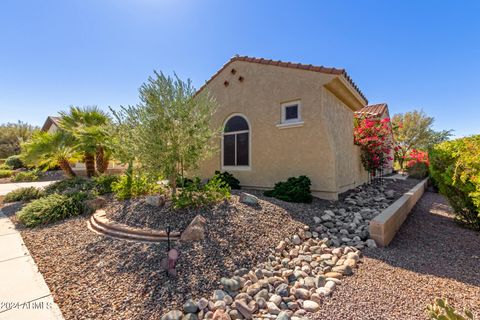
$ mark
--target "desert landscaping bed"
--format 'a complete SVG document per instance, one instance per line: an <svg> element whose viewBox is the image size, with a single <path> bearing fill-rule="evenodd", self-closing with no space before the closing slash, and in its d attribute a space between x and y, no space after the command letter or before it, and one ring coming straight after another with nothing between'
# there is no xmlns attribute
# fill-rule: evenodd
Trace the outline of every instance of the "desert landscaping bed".
<svg viewBox="0 0 480 320"><path fill-rule="evenodd" d="M113 239L95 234L86 228L88 217L82 216L44 227L21 230L22 236L52 292L66 319L157 319L169 309L181 309L184 302L190 298L210 297L213 291L219 288L221 277L231 277L234 271L243 268L249 269L265 261L279 242L303 230L305 225L309 225L315 236L336 238L339 243L354 245L363 249L365 242L354 238L355 231L345 230L352 233L347 241L342 240L343 230L329 224L336 222L342 225L355 218L360 219L357 213L368 207L374 207L370 210L364 210L360 225L366 222L415 184L417 180L385 181L385 186L365 187L343 196L339 202L316 200L311 204L296 204L265 197L258 191L249 191L259 197L259 205L251 206L238 202L238 191L229 202L220 204L209 210L190 210L180 212L170 218L150 219L158 216L163 211L153 207L149 213L132 217L133 211L110 211L111 216L121 222L142 227L163 227L167 223L182 230L196 214L203 214L207 220L205 240L199 242L175 244L181 252L178 264L178 279L168 278L160 268L160 261L166 256L166 243L150 244ZM11 216L18 209L19 205L11 205L1 210ZM106 208L115 208L116 202L112 199ZM131 207L142 206L140 200ZM336 245L335 241L330 241L329 245ZM142 212L148 210L144 206ZM334 218L335 214L342 218Z"/></svg>
<svg viewBox="0 0 480 320"><path fill-rule="evenodd" d="M452 211L446 200L438 193L426 192L417 204L394 239L387 248L367 249L363 251L364 257L361 269L354 277L347 278L330 299L325 301L320 310L311 318L336 320L355 319L404 319L409 320L426 319L425 307L436 297L446 297L450 303L460 311L464 308L470 309L476 317L480 317L480 235L476 232L461 227L453 221Z"/></svg>

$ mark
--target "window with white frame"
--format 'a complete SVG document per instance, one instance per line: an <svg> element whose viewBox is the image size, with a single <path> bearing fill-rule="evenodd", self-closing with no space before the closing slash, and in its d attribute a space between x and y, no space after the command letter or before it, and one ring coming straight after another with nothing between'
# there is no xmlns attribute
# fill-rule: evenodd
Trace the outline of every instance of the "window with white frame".
<svg viewBox="0 0 480 320"><path fill-rule="evenodd" d="M243 168L248 168L250 164L250 129L247 121L242 115L234 115L228 119L225 125L222 144L222 163L223 167L231 167L240 169Z"/></svg>
<svg viewBox="0 0 480 320"><path fill-rule="evenodd" d="M293 101L291 102L284 103L281 105L282 109L282 119L281 123L283 124L287 124L298 123L302 122L301 113L301 102L299 101Z"/></svg>

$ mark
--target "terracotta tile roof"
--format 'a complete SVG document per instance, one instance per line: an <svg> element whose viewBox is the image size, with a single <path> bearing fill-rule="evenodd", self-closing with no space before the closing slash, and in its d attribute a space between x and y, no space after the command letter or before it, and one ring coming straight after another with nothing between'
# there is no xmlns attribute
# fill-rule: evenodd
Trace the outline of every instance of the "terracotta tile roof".
<svg viewBox="0 0 480 320"><path fill-rule="evenodd" d="M382 115L387 109L388 111L388 105L385 103L379 103L381 104L377 104L369 105L356 112L354 114L361 115L379 116Z"/></svg>
<svg viewBox="0 0 480 320"><path fill-rule="evenodd" d="M340 69L328 67L320 66L314 66L310 64L303 64L299 63L285 62L277 60L271 60L267 59L244 56L239 56L237 55L233 57L208 80L205 83L197 92L199 92L207 85L219 74L230 64L235 61L240 61L270 65L290 68L323 73L328 74L332 74L336 75L343 76L347 81L362 98L363 98L367 104L368 100L362 92L350 77L344 69Z"/></svg>

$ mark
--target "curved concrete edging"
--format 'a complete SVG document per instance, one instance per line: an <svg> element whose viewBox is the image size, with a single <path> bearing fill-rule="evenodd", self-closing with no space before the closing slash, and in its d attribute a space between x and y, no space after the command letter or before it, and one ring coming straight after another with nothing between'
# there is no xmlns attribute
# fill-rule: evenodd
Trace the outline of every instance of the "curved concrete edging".
<svg viewBox="0 0 480 320"><path fill-rule="evenodd" d="M387 208L380 214L370 221L369 228L370 238L374 239L378 246L387 246L392 240L414 206L423 194L427 186L428 178L426 178L406 193Z"/></svg>
<svg viewBox="0 0 480 320"><path fill-rule="evenodd" d="M89 228L98 233L116 238L148 242L158 242L167 240L167 234L165 230L159 230L136 228L112 221L106 217L106 214L104 210L96 210L89 220ZM171 232L170 237L171 240L176 240L180 238L180 232Z"/></svg>

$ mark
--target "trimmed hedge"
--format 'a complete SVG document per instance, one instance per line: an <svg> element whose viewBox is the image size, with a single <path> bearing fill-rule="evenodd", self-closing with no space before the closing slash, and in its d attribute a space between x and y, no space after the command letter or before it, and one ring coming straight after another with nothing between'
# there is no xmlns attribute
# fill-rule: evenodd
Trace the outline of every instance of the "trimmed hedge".
<svg viewBox="0 0 480 320"><path fill-rule="evenodd" d="M12 169L17 169L24 168L25 166L19 155L12 155L5 160L5 164L7 165Z"/></svg>
<svg viewBox="0 0 480 320"><path fill-rule="evenodd" d="M56 193L61 194L69 194L77 192L85 192L93 190L95 185L93 181L89 179L82 177L75 177L56 182L45 187L45 192L48 194L52 194Z"/></svg>
<svg viewBox="0 0 480 320"><path fill-rule="evenodd" d="M234 175L226 171L225 172L215 171L215 173L214 177L218 177L219 179L227 184L228 184L231 189L241 189L240 182L240 181L233 176Z"/></svg>
<svg viewBox="0 0 480 320"><path fill-rule="evenodd" d="M6 194L3 200L5 203L19 201L28 201L40 198L46 195L45 194L41 189L40 189L33 187L23 187L25 188L20 188L12 191Z"/></svg>
<svg viewBox="0 0 480 320"><path fill-rule="evenodd" d="M310 189L311 183L310 179L306 176L300 176L298 177L292 177L288 178L286 182L279 182L275 184L274 189L264 192L264 196L265 195L269 197L274 197L284 201L290 202L305 203L310 203L312 200L311 190Z"/></svg>
<svg viewBox="0 0 480 320"><path fill-rule="evenodd" d="M39 178L41 174L40 172L36 170L31 170L33 171L23 171L15 173L15 174L12 178L13 181L16 182L28 182L37 181Z"/></svg>
<svg viewBox="0 0 480 320"><path fill-rule="evenodd" d="M13 170L7 169L0 169L0 178L7 178L12 176L14 172Z"/></svg>
<svg viewBox="0 0 480 320"><path fill-rule="evenodd" d="M112 185L120 180L120 177L117 175L101 175L93 178L94 186L94 190L100 195L111 193L113 192L112 187Z"/></svg>
<svg viewBox="0 0 480 320"><path fill-rule="evenodd" d="M40 225L46 224L65 219L70 217L79 215L87 212L88 209L83 202L91 197L88 193L81 192L70 195L52 194L42 198L32 201L20 210L17 214L19 221L27 227L34 227Z"/></svg>
<svg viewBox="0 0 480 320"><path fill-rule="evenodd" d="M449 141L436 145L430 152L430 174L436 186L441 194L445 195L456 212L456 220L461 223L475 230L480 230L480 134L468 137Z"/></svg>

